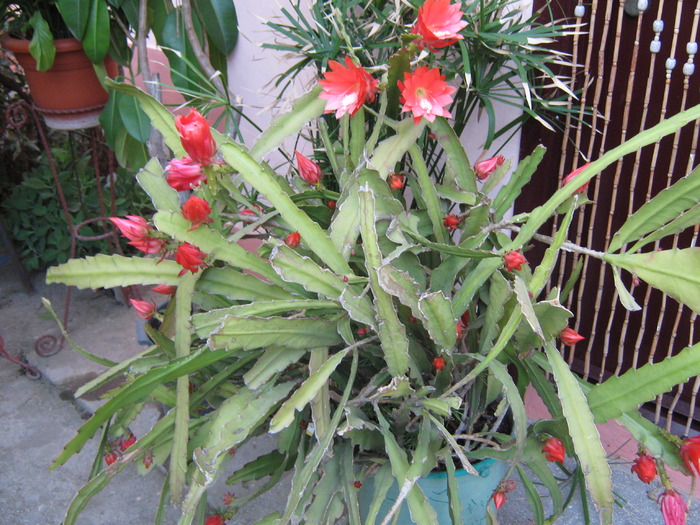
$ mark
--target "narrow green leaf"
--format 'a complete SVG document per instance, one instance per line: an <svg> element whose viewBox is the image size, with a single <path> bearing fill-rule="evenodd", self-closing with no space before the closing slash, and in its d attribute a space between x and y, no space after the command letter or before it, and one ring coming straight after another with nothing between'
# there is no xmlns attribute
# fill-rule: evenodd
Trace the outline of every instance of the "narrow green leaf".
<svg viewBox="0 0 700 525"><path fill-rule="evenodd" d="M56 4L63 20L73 34L76 39L81 40L83 39L88 21L91 7L91 0L57 0Z"/></svg>
<svg viewBox="0 0 700 525"><path fill-rule="evenodd" d="M395 165L403 156L421 135L426 125L426 120L423 118L419 124L414 124L413 119L409 118L400 122L396 134L380 142L368 162L369 167L377 171L382 179L386 179L390 172L394 171Z"/></svg>
<svg viewBox="0 0 700 525"><path fill-rule="evenodd" d="M120 93L115 91L111 91L107 104L101 114L100 113L99 121L104 133L106 143L113 149L115 149L119 132L124 126L119 113L119 98L123 95Z"/></svg>
<svg viewBox="0 0 700 525"><path fill-rule="evenodd" d="M236 243L227 241L216 231L205 225L200 225L195 231L188 231L191 227L191 223L184 218L181 213L160 211L152 219L159 230L173 237L180 242L188 242L196 246L206 254L229 263L237 268L254 272L273 282L282 285L286 284L277 275L268 262L259 258Z"/></svg>
<svg viewBox="0 0 700 525"><path fill-rule="evenodd" d="M137 87L123 83L117 82L107 79L105 84L110 88L119 91L127 95L136 97L143 110L149 117L153 126L160 131L164 138L165 143L172 151L175 157L182 157L187 154L182 146L178 131L175 126L173 115L161 104L155 99Z"/></svg>
<svg viewBox="0 0 700 525"><path fill-rule="evenodd" d="M287 138L295 135L316 118L323 114L326 105L326 101L318 97L321 92L321 86L317 85L308 93L295 102L290 112L282 115L273 121L258 139L250 151L250 157L255 161L261 161L263 157L276 148Z"/></svg>
<svg viewBox="0 0 700 525"><path fill-rule="evenodd" d="M656 195L630 216L615 234L608 248L607 252L615 252L631 241L635 241L669 223L688 210L696 206L700 200L700 167L696 167L693 171Z"/></svg>
<svg viewBox="0 0 700 525"><path fill-rule="evenodd" d="M226 0L199 0L196 5L204 29L220 53L227 55L233 52L237 42L238 36L238 21L235 6L233 2Z"/></svg>
<svg viewBox="0 0 700 525"><path fill-rule="evenodd" d="M624 307L628 310L633 311L641 310L641 306L637 303L631 293L627 289L622 281L619 268L612 266L614 284L621 302Z"/></svg>
<svg viewBox="0 0 700 525"><path fill-rule="evenodd" d="M537 146L532 154L521 160L516 169L508 181L499 191L494 200L492 205L495 215L494 220L499 221L512 206L515 200L519 195L522 189L530 180L546 152L546 148L541 146Z"/></svg>
<svg viewBox="0 0 700 525"><path fill-rule="evenodd" d="M331 357L319 368L317 372L309 377L280 408L273 417L270 423L270 433L276 433L290 425L294 419L294 411L300 411L304 408L327 382L330 376L350 350L349 347L335 354Z"/></svg>
<svg viewBox="0 0 700 525"><path fill-rule="evenodd" d="M459 492L459 487L455 475L455 466L451 454L447 454L445 457L445 461L447 476L448 495L450 507L450 515L453 525L463 525L462 514L461 496Z"/></svg>
<svg viewBox="0 0 700 525"><path fill-rule="evenodd" d="M110 23L108 7L105 0L91 0L91 6L88 20L85 28L85 32L81 41L85 52L89 59L95 64L101 64L104 60L107 54L109 48L110 36Z"/></svg>
<svg viewBox="0 0 700 525"><path fill-rule="evenodd" d="M136 176L139 184L150 197L156 209L160 211L167 211L178 212L180 209L177 192L172 187L168 185L159 162L156 158L152 158L139 172Z"/></svg>
<svg viewBox="0 0 700 525"><path fill-rule="evenodd" d="M417 178L420 189L420 194L425 203L429 217L433 227L433 232L437 241L442 244L447 244L449 239L448 233L443 221L445 215L442 209L439 197L435 188L434 181L431 180L425 163L422 157L422 153L417 145L413 144L408 149Z"/></svg>
<svg viewBox="0 0 700 525"><path fill-rule="evenodd" d="M29 21L33 31L33 35L29 47L30 54L37 61L37 70L42 72L51 69L55 58L56 50L52 33L48 24L39 11L36 11Z"/></svg>
<svg viewBox="0 0 700 525"><path fill-rule="evenodd" d="M82 259L71 259L66 263L50 268L47 272L47 283L60 283L81 288L109 288L139 284L146 285L155 285L160 284L177 285L180 279L178 275L183 268L174 261L132 257L126 257L118 255L110 256L100 254Z"/></svg>
<svg viewBox="0 0 700 525"><path fill-rule="evenodd" d="M332 346L342 341L336 330L336 323L322 319L290 318L238 318L229 316L224 320L221 327L209 337L209 346L214 349L225 348L229 349L238 348L250 350L273 345L291 348L304 349L316 347Z"/></svg>
<svg viewBox="0 0 700 525"><path fill-rule="evenodd" d="M605 423L608 419L620 417L624 413L636 410L642 403L653 400L658 396L671 390L674 386L684 383L690 378L700 374L700 342L682 350L677 354L658 363L649 363L637 369L631 369L620 376L613 376L603 382L593 386L587 396L590 408L594 415L597 423Z"/></svg>
<svg viewBox="0 0 700 525"><path fill-rule="evenodd" d="M243 376L245 382L248 387L255 390L271 379L275 374L284 370L290 365L297 362L308 351L305 349L291 349L283 347L269 347L264 352L256 361L254 366L247 372Z"/></svg>
<svg viewBox="0 0 700 525"><path fill-rule="evenodd" d="M214 294L219 294L233 300L254 301L289 300L299 299L301 297L278 286L266 282L251 274L245 274L231 268L207 268L197 283L197 289L203 291Z"/></svg>
<svg viewBox="0 0 700 525"><path fill-rule="evenodd" d="M182 497L188 465L188 456L190 400L189 392L190 384L188 375L184 375L177 378L176 387L175 421L169 467L169 486L172 503L179 503ZM182 278L175 295L174 325L175 329L174 341L176 358L189 356L192 337L190 326L190 315L192 307L192 298L196 281L198 276L194 274L188 273Z"/></svg>
<svg viewBox="0 0 700 525"><path fill-rule="evenodd" d="M208 432L209 437L202 447L195 449L193 456L197 469L193 476L189 492L183 503L183 519L193 515L197 505L208 487L217 479L223 464L230 456L229 452L231 448L241 443L262 424L268 415L281 400L286 397L293 386L291 382L274 386L268 385L261 390L253 391L245 387L240 388L236 394L227 398L214 413ZM181 519L180 524L187 525L192 521Z"/></svg>
<svg viewBox="0 0 700 525"><path fill-rule="evenodd" d="M529 475L524 471L520 465L517 465L517 469L524 488L526 493L527 498L534 515L534 524L544 524L544 510L541 498L536 488Z"/></svg>
<svg viewBox="0 0 700 525"><path fill-rule="evenodd" d="M518 234L505 249L514 249L520 247L529 242L532 237L546 221L550 218L557 208L584 184L589 181L604 169L628 154L637 151L647 145L655 142L670 134L674 133L683 126L700 118L700 104L679 113L642 132L615 148L607 152L601 157L594 161L568 184L560 189L544 204L531 212L529 219Z"/></svg>
<svg viewBox="0 0 700 525"><path fill-rule="evenodd" d="M239 171L244 180L256 190L263 194L280 214L295 230L299 232L306 246L311 250L336 273L352 275L353 273L344 258L335 248L333 243L320 226L299 209L270 174L265 171L255 160L238 145L228 143L219 146L224 158L234 169Z"/></svg>
<svg viewBox="0 0 700 525"><path fill-rule="evenodd" d="M281 468L283 468L285 464L289 460L288 456L277 451L276 449L271 452L261 456L249 462L233 474L226 480L226 484L230 485L252 481L254 481L273 474Z"/></svg>
<svg viewBox="0 0 700 525"><path fill-rule="evenodd" d="M377 312L378 332L390 374L395 377L402 377L408 369L408 342L404 325L400 322L391 298L382 288L379 282L378 271L382 261L382 256L379 249L377 233L375 225L375 201L373 192L367 185L359 188L360 208L360 223L367 268L370 279L370 286L374 295L375 308Z"/></svg>
<svg viewBox="0 0 700 525"><path fill-rule="evenodd" d="M671 235L676 235L688 228L695 225L700 224L700 204L698 204L682 213L678 217L664 225L638 241L628 251L628 253L633 253L638 251L648 244L659 240Z"/></svg>
<svg viewBox="0 0 700 525"><path fill-rule="evenodd" d="M442 117L437 117L433 122L429 124L431 131L436 135L436 139L445 152L446 156L446 168L445 173L447 182L451 184L453 183L466 192L474 194L477 192L476 178L464 148L451 125Z"/></svg>
<svg viewBox="0 0 700 525"><path fill-rule="evenodd" d="M700 272L694 271L694 269L700 268L700 248L695 247L680 250L676 249L638 254L625 254L619 255L605 254L603 258L607 262L626 270L692 309L695 313L700 313Z"/></svg>
<svg viewBox="0 0 700 525"><path fill-rule="evenodd" d="M613 491L610 467L606 459L606 453L600 441L600 437L586 399L578 383L568 366L557 350L551 343L546 343L545 349L558 390L558 394L561 400L563 412L576 453L583 471L587 487L600 514L601 523L605 525L612 524Z"/></svg>
<svg viewBox="0 0 700 525"><path fill-rule="evenodd" d="M145 144L150 138L151 127L149 118L139 105L138 101L133 97L125 96L121 98L119 105L119 113L122 121L128 133L135 139Z"/></svg>
<svg viewBox="0 0 700 525"><path fill-rule="evenodd" d="M358 362L358 354L356 350L353 354L353 359L347 385L344 390L343 395L335 411L330 423L329 430L325 436L319 436L319 441L305 459L303 467L298 469L292 480L292 484L284 516L279 521L280 524L287 524L297 508L305 493L311 479L325 455L336 433L337 428L352 390L357 370Z"/></svg>

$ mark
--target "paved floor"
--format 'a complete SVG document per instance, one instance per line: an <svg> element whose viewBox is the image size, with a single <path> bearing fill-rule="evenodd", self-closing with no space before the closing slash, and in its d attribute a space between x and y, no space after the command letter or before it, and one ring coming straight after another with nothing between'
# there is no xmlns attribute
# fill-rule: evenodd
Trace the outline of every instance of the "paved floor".
<svg viewBox="0 0 700 525"><path fill-rule="evenodd" d="M80 356L66 345L62 351L49 358L38 357L32 350L35 338L46 333L57 333L55 326L41 304L41 296L49 297L59 312L63 311L64 287L44 285L40 277L34 280L38 291L32 295L25 294L15 276L6 267L0 267L0 333L7 349L15 353L22 351L44 374L44 380L32 381L19 372L19 366L0 358L0 513L0 525L52 525L61 523L70 501L87 478L96 445L91 441L81 453L56 470L49 471L49 466L86 417L100 402L96 399L83 400L77 405L72 395L76 388L99 373L100 367ZM104 292L76 291L68 327L77 343L114 361L140 351L135 332L136 317L133 311L119 304L112 295ZM126 470L115 478L101 494L92 500L77 522L82 525L145 525L153 522L154 509L162 484L162 472L143 477L133 470ZM645 486L629 473L629 464L614 465L614 481L620 506L615 511L615 523L622 525L663 524L658 504L646 494L659 488ZM288 486L284 484L263 500L249 505L229 524L250 525L272 510L283 507ZM524 492L520 489L509 495L508 503L499 512L499 523L506 525L531 524L531 517ZM580 499L576 498L557 523L564 525L583 525ZM238 452L236 462L244 462L272 447L270 440L261 440ZM154 408L139 424L138 433L144 432L158 415ZM694 504L687 524L700 523L700 509ZM219 487L211 500L216 504L228 487ZM243 494L252 487L235 487L232 491ZM167 523L175 523L177 514L173 512ZM594 515L591 523L598 523Z"/></svg>

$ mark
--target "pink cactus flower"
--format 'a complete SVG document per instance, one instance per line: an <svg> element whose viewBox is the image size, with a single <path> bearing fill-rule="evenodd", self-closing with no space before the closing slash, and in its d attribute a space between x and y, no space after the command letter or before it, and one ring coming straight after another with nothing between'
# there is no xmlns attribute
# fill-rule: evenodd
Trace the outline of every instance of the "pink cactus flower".
<svg viewBox="0 0 700 525"><path fill-rule="evenodd" d="M423 116L432 123L438 116L447 118L452 116L445 108L452 103L452 94L457 90L445 81L445 76L440 74L439 69L430 69L426 66L420 66L412 73L404 73L404 81L399 81L398 85L401 93L402 112L412 111L416 125Z"/></svg>
<svg viewBox="0 0 700 525"><path fill-rule="evenodd" d="M345 56L345 65L335 60L329 60L330 71L326 71L325 78L319 81L323 89L320 98L327 101L325 113L336 112L336 118L340 118L345 114L352 116L367 102L373 103L377 89L378 80L374 78L362 68L356 65L349 56Z"/></svg>
<svg viewBox="0 0 700 525"><path fill-rule="evenodd" d="M419 9L416 23L412 29L412 33L419 35L418 46L427 47L433 51L451 45L464 37L458 33L469 24L462 19L464 13L460 9L460 3L451 4L449 0L426 0Z"/></svg>

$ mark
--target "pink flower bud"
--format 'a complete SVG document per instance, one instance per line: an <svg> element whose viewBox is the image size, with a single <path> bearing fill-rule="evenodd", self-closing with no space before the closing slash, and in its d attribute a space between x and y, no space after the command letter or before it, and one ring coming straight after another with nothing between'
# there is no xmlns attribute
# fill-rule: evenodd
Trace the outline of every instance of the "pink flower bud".
<svg viewBox="0 0 700 525"><path fill-rule="evenodd" d="M496 509L500 509L506 502L507 501L507 497L505 493L501 491L496 490L493 494L493 498L494 504Z"/></svg>
<svg viewBox="0 0 700 525"><path fill-rule="evenodd" d="M150 228L146 220L139 216L127 215L125 220L117 217L110 217L109 219L114 225L118 227L123 236L133 242L139 242L144 240L150 233Z"/></svg>
<svg viewBox="0 0 700 525"><path fill-rule="evenodd" d="M299 233L297 232L293 232L286 236L286 237L284 241L287 246L291 248L297 248L300 243L301 237Z"/></svg>
<svg viewBox="0 0 700 525"><path fill-rule="evenodd" d="M563 462L565 459L565 448L563 443L561 439L553 437L549 437L545 442L542 447L542 451L544 454L546 459L551 462Z"/></svg>
<svg viewBox="0 0 700 525"><path fill-rule="evenodd" d="M210 127L206 119L195 109L192 107L187 115L179 115L175 117L175 125L179 133L183 147L191 158L204 166L209 165L216 150L216 144L212 136Z"/></svg>
<svg viewBox="0 0 700 525"><path fill-rule="evenodd" d="M521 270L523 264L527 264L527 260L520 252L520 250L512 250L504 256L505 267L507 271L511 272L515 270Z"/></svg>
<svg viewBox="0 0 700 525"><path fill-rule="evenodd" d="M167 179L168 184L174 189L178 191L187 191L198 185L202 182L206 182L206 176L202 169L202 165L194 161L189 157L182 157L184 158L171 160L166 167Z"/></svg>
<svg viewBox="0 0 700 525"><path fill-rule="evenodd" d="M686 515L688 512L688 508L684 499L675 491L671 489L667 489L661 496L661 510L665 525L686 525Z"/></svg>
<svg viewBox="0 0 700 525"><path fill-rule="evenodd" d="M180 245L179 245L175 256L176 262L182 266L183 268L179 275L184 275L188 270L195 274L203 264L203 260L207 256L195 246L186 242Z"/></svg>
<svg viewBox="0 0 700 525"><path fill-rule="evenodd" d="M114 452L109 452L105 454L104 454L103 458L105 462L108 466L113 464L113 463L117 461L118 457L118 455Z"/></svg>
<svg viewBox="0 0 700 525"><path fill-rule="evenodd" d="M635 472L641 481L648 484L656 477L657 473L656 461L650 456L645 453L641 452L635 460L633 465L631 468L631 472Z"/></svg>
<svg viewBox="0 0 700 525"><path fill-rule="evenodd" d="M585 339L585 337L579 334L571 328L567 327L560 333L559 337L564 344L571 346L575 345L576 343Z"/></svg>
<svg viewBox="0 0 700 525"><path fill-rule="evenodd" d="M474 169L476 176L479 180L485 180L499 167L506 161L502 155L498 155L487 159L483 160L476 163Z"/></svg>
<svg viewBox="0 0 700 525"><path fill-rule="evenodd" d="M320 166L314 162L307 158L297 151L295 151L298 167L299 174L302 179L313 186L318 185L323 177Z"/></svg>
<svg viewBox="0 0 700 525"><path fill-rule="evenodd" d="M148 237L140 241L134 241L127 243L131 245L147 254L155 254L160 252L164 250L166 245L165 239Z"/></svg>
<svg viewBox="0 0 700 525"><path fill-rule="evenodd" d="M590 163L587 163L582 166L576 169L570 173L564 178L562 182L562 186L566 186L568 183L590 165ZM588 187L590 181L588 181L576 190L577 193L582 193L586 191Z"/></svg>
<svg viewBox="0 0 700 525"><path fill-rule="evenodd" d="M175 293L176 291L176 287L171 285L160 284L150 289L154 292L165 295L171 295Z"/></svg>
<svg viewBox="0 0 700 525"><path fill-rule="evenodd" d="M148 320L152 318L156 311L156 307L154 303L147 301L132 299L129 300L136 311L137 315L143 319Z"/></svg>
<svg viewBox="0 0 700 525"><path fill-rule="evenodd" d="M183 217L192 223L192 227L187 231L192 231L198 227L203 223L212 222L212 219L210 218L211 208L207 201L197 196L191 196L182 207L182 211Z"/></svg>

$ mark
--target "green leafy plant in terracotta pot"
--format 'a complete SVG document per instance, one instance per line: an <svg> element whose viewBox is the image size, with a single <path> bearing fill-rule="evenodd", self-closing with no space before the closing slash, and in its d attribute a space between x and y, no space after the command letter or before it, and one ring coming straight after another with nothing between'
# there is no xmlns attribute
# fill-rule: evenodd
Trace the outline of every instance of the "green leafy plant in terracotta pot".
<svg viewBox="0 0 700 525"><path fill-rule="evenodd" d="M540 208L507 218L513 201L527 186L543 153L540 147L513 168L497 157L472 165L449 121L448 106L456 89L420 50L430 42L451 45L460 39L460 7L441 1L430 3L442 25L440 33L417 31L375 77L351 57L331 63L318 84L247 148L211 129L196 111L175 118L151 97L131 86L112 83L113 88L136 97L175 156L165 169L154 158L137 176L158 211L152 218L113 218L116 227L148 257L95 256L69 262L49 270L47 281L92 288L142 284L172 297L163 315L150 302L133 302L140 317L161 319L161 330L149 330L155 345L121 364L94 357L111 368L78 391L78 395L123 375L124 380L57 458L55 465L64 463L101 429L105 463L70 505L65 522L71 525L92 496L131 462L145 472L162 463L169 468L161 506L171 501L183 512L179 523L222 523L291 471L291 487L285 508L258 523L391 523L396 516L422 524L485 522L506 499L517 470L538 523L555 521L566 501L548 463L575 460L574 478L584 483L603 523L613 523L613 497L610 468L595 425L614 418L627 427L653 461L666 488L661 505L665 518L684 506L667 479L665 465L688 472L699 454L642 417L638 406L700 372L700 347L696 344L673 357L591 386L571 373L556 344L573 344L582 337L568 328L570 313L561 305L576 276L561 289L548 282L560 251L567 250L606 261L613 272L629 271L699 312L699 283L683 269L698 264L698 248L653 252L642 250L651 241L695 224L700 175L697 170L654 198L627 219L607 252L596 252L566 241L568 228L579 207L586 204L585 185L610 164L700 118L699 106L658 124L576 172ZM227 474L231 483L263 479L261 487L214 512L207 510L207 494L232 460L235 449L265 433L278 437L275 450ZM303 131L317 132L323 145L315 153L327 168L298 152L290 177L277 173L263 160L287 139ZM157 399L170 409L144 436L132 436L128 427L144 402ZM489 479L484 505L469 515L459 482L466 476ZM431 178L421 147L429 134L445 154L443 179ZM523 398L533 388L553 417L528 424ZM546 517L541 496L524 465L538 478L554 505ZM445 506L437 506L424 479L439 478ZM338 136L332 140L320 117L328 112L338 119ZM553 238L540 236L537 230L554 215L560 227ZM527 261L527 247L540 242L547 246L541 261ZM389 92L397 87L400 119L389 117ZM252 252L239 244L246 238L259 242ZM628 307L634 302L620 281L620 293ZM192 191L182 206L177 191ZM637 468L650 477L649 461Z"/></svg>

